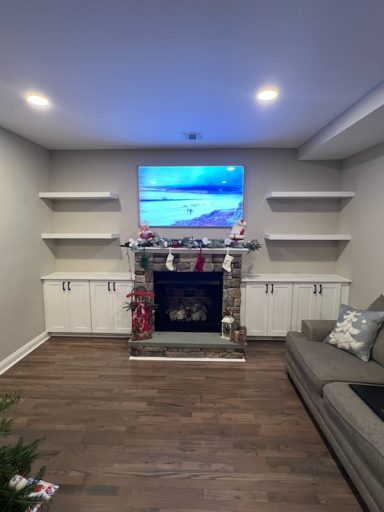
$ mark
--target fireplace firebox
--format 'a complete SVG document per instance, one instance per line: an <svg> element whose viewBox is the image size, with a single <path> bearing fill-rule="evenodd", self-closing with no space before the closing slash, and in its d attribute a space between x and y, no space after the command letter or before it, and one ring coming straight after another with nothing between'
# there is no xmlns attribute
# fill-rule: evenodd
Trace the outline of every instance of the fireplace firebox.
<svg viewBox="0 0 384 512"><path fill-rule="evenodd" d="M222 315L223 285L223 272L181 272L155 271L153 275L154 281L155 300L158 306L155 313L155 331L198 332L220 332L220 326Z"/></svg>

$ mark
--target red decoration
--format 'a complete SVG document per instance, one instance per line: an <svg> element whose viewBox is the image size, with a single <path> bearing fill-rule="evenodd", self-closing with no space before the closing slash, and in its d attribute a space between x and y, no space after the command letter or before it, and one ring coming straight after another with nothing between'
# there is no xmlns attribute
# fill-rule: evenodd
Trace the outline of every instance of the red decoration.
<svg viewBox="0 0 384 512"><path fill-rule="evenodd" d="M153 239L153 232L149 229L149 225L145 222L143 222L140 226L140 230L138 233L138 239L144 241L152 241Z"/></svg>
<svg viewBox="0 0 384 512"><path fill-rule="evenodd" d="M197 258L195 267L195 271L202 272L204 269L204 264L206 259L202 254L202 248L200 248L200 252Z"/></svg>
<svg viewBox="0 0 384 512"><path fill-rule="evenodd" d="M126 295L127 298L131 298L130 306L129 308L132 312L132 340L140 340L152 338L152 312L154 308L153 300L154 296L153 292L146 290L134 290L134 292Z"/></svg>

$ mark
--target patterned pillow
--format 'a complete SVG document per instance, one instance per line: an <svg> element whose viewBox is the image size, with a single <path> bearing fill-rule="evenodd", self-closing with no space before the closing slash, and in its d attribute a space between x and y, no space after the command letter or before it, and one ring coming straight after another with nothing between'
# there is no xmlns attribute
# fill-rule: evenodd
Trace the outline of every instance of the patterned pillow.
<svg viewBox="0 0 384 512"><path fill-rule="evenodd" d="M342 304L340 308L339 314L336 325L332 332L328 335L324 342L346 351L354 355L366 363L369 360L370 352L378 330L384 319L384 311L374 311L360 310L344 304Z"/></svg>

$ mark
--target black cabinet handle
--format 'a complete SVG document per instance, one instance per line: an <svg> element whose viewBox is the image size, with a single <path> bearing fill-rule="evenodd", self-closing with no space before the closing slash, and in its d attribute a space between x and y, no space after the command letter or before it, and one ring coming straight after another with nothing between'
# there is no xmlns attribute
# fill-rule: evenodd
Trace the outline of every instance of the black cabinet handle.
<svg viewBox="0 0 384 512"><path fill-rule="evenodd" d="M71 284L69 280L67 284L68 288L68 291L72 291L71 290L70 284Z"/></svg>
<svg viewBox="0 0 384 512"><path fill-rule="evenodd" d="M320 287L319 293L322 294L322 284L319 284L319 289Z"/></svg>
<svg viewBox="0 0 384 512"><path fill-rule="evenodd" d="M268 292L268 284L265 285L266 287L265 293L267 294Z"/></svg>
<svg viewBox="0 0 384 512"><path fill-rule="evenodd" d="M110 292L111 291L110 286L110 282L108 282L108 291Z"/></svg>
<svg viewBox="0 0 384 512"><path fill-rule="evenodd" d="M317 285L316 284L312 285L314 286L313 294L316 294L317 292Z"/></svg>
<svg viewBox="0 0 384 512"><path fill-rule="evenodd" d="M66 291L65 286L65 282L62 282L62 288L64 292Z"/></svg>
<svg viewBox="0 0 384 512"><path fill-rule="evenodd" d="M113 282L113 291L116 292L116 289L115 282Z"/></svg>
<svg viewBox="0 0 384 512"><path fill-rule="evenodd" d="M275 285L271 284L271 291L272 295L274 291L274 286Z"/></svg>

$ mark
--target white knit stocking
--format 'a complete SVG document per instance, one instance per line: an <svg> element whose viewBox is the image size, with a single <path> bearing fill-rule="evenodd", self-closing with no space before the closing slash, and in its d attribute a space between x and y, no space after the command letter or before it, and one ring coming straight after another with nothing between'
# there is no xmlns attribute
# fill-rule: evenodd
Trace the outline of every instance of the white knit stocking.
<svg viewBox="0 0 384 512"><path fill-rule="evenodd" d="M227 271L227 272L231 272L232 268L232 262L234 258L229 254L227 253L225 257L222 265L223 269Z"/></svg>
<svg viewBox="0 0 384 512"><path fill-rule="evenodd" d="M174 255L171 253L169 253L166 260L166 267L169 271L173 271L174 269L173 265Z"/></svg>

